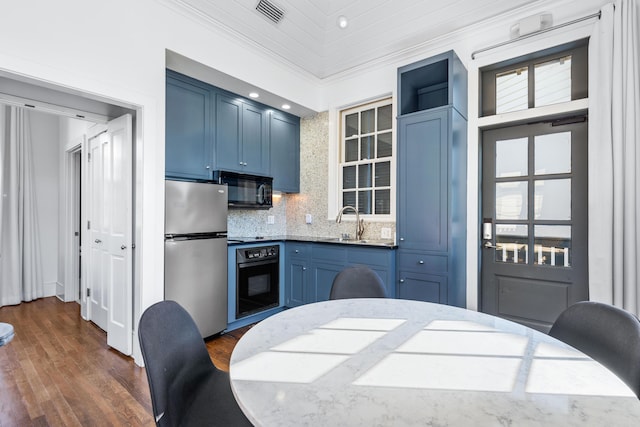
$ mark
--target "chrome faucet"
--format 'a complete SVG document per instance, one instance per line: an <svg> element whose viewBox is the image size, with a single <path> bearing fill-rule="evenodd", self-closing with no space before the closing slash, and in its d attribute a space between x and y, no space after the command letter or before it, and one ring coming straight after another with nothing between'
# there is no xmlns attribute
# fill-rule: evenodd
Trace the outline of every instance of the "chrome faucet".
<svg viewBox="0 0 640 427"><path fill-rule="evenodd" d="M336 218L336 223L341 223L342 217L344 211L350 209L354 211L356 215L356 240L361 240L364 232L364 219L360 219L358 210L352 206L347 205L340 209Z"/></svg>

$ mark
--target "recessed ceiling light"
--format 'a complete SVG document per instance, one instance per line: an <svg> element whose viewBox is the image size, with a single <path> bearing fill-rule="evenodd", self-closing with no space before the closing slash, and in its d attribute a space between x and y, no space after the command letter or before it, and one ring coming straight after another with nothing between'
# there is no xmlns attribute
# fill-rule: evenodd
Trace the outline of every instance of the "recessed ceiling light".
<svg viewBox="0 0 640 427"><path fill-rule="evenodd" d="M282 107L283 109L287 110L291 108L292 107L288 104L283 104Z"/></svg>
<svg viewBox="0 0 640 427"><path fill-rule="evenodd" d="M346 28L348 25L348 20L346 16L342 15L338 17L337 21L337 25L342 29Z"/></svg>
<svg viewBox="0 0 640 427"><path fill-rule="evenodd" d="M259 94L255 92L252 92L248 95L252 98L258 98L259 96Z"/></svg>

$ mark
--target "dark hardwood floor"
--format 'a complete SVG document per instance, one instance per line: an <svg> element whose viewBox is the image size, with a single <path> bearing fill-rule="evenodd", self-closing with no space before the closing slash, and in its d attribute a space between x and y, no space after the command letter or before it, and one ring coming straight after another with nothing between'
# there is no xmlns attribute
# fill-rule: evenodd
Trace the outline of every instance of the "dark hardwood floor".
<svg viewBox="0 0 640 427"><path fill-rule="evenodd" d="M16 337L7 345L0 348L0 427L21 426L154 426L150 397L145 370L135 365L132 358L124 356L106 345L106 333L90 322L84 321L80 316L78 303L62 303L55 296L15 306L0 307L0 322L13 324ZM237 341L249 327L207 341L207 348L213 361L220 369L228 371L230 355Z"/></svg>

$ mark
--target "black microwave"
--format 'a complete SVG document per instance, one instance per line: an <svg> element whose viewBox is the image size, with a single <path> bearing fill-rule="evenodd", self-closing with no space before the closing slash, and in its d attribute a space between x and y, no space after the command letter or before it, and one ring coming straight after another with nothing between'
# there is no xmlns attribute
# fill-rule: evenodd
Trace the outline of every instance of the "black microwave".
<svg viewBox="0 0 640 427"><path fill-rule="evenodd" d="M228 187L228 204L229 208L257 209L268 209L272 207L272 177L251 175L228 171L217 170L213 174L213 180L219 184L226 184Z"/></svg>

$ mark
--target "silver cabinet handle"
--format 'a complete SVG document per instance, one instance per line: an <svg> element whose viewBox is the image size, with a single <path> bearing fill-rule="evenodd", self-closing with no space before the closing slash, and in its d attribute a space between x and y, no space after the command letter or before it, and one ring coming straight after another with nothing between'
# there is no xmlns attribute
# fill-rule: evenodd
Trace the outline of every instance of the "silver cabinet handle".
<svg viewBox="0 0 640 427"><path fill-rule="evenodd" d="M418 263L419 264L421 265L425 263L424 262L423 260L419 260Z"/></svg>
<svg viewBox="0 0 640 427"><path fill-rule="evenodd" d="M95 241L94 242L98 244L100 244L102 241L99 239L95 239Z"/></svg>
<svg viewBox="0 0 640 427"><path fill-rule="evenodd" d="M403 239L401 236L400 241L404 241L404 237Z"/></svg>
<svg viewBox="0 0 640 427"><path fill-rule="evenodd" d="M295 249L297 250L293 251L297 254L298 252L299 254L299 250Z"/></svg>
<svg viewBox="0 0 640 427"><path fill-rule="evenodd" d="M121 247L121 250L124 250L128 247L124 245L121 245L120 249Z"/></svg>
<svg viewBox="0 0 640 427"><path fill-rule="evenodd" d="M404 283L406 281L404 279L400 279L399 281L400 283Z"/></svg>
<svg viewBox="0 0 640 427"><path fill-rule="evenodd" d="M308 268L304 267L302 269L303 271L307 271L305 270Z"/></svg>

